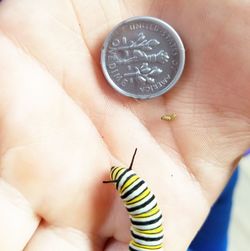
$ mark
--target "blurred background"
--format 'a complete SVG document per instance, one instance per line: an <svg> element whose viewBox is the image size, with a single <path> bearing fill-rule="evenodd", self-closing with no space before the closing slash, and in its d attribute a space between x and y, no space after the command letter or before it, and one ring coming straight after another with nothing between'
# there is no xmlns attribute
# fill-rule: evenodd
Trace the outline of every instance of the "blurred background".
<svg viewBox="0 0 250 251"><path fill-rule="evenodd" d="M238 183L234 195L234 200L232 214L232 219L230 227L229 236L229 251L250 251L250 166L245 166L240 168L239 177Z"/></svg>

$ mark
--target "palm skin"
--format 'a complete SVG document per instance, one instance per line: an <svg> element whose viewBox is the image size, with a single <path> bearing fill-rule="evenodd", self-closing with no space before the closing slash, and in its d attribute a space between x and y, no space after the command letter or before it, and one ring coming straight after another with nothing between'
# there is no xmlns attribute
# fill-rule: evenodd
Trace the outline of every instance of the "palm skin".
<svg viewBox="0 0 250 251"><path fill-rule="evenodd" d="M249 26L250 20L247 10L250 5L249 1L187 1L183 0L173 1L160 0L116 1L49 0L43 1L22 0L5 0L0 3L0 125L1 144L0 221L0 240L1 250L51 250L120 251L127 250L129 239L129 222L127 214L113 186L101 182L108 179L110 166L119 164L127 166L136 147L138 152L133 169L146 180L156 195L163 213L166 234L164 251L184 251L204 221L211 207L230 177L240 155L249 146L250 132L249 68L250 64ZM108 86L101 71L99 61L100 48L105 37L112 27L123 19L137 15L150 15L163 19L175 27L183 39L186 49L187 62L183 76L176 87L164 96L149 101L137 101L121 96ZM172 123L161 121L160 117L167 112L176 112L178 117Z"/></svg>

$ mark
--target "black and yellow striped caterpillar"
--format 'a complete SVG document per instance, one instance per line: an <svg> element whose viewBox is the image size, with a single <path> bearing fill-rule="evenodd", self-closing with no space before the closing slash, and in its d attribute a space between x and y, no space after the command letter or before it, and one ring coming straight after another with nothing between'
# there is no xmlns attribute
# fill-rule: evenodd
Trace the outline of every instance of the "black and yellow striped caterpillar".
<svg viewBox="0 0 250 251"><path fill-rule="evenodd" d="M163 250L163 234L162 215L161 211L158 206L154 194L150 190L146 184L132 169L133 164L137 149L136 149L133 156L130 166L128 168L113 166L110 171L111 180L107 181L103 181L103 183L116 183L116 188L120 194L121 199L122 199L127 210L129 214L131 223L132 223L131 230L131 237L132 239L129 244L129 250L134 251Z"/></svg>

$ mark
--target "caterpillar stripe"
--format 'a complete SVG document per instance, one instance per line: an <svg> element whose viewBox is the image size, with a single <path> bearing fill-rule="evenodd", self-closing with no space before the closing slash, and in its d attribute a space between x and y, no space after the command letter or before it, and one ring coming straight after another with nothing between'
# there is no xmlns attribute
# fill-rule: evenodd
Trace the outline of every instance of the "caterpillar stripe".
<svg viewBox="0 0 250 251"><path fill-rule="evenodd" d="M134 158L136 154L137 149L136 149L133 156L130 166L128 168L113 166L110 171L111 181L104 181L104 183L115 183L117 191L120 193L120 196L124 203L124 205L128 211L131 223L131 240L129 244L129 251L145 251L156 250L158 251L163 250L163 243L164 231L162 221L162 214L160 209L158 206L155 196L148 187L144 180L139 177L132 169Z"/></svg>

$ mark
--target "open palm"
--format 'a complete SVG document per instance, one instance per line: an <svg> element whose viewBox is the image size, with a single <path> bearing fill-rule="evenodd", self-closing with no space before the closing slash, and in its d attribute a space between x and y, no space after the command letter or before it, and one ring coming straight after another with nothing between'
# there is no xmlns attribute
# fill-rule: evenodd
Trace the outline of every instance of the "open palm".
<svg viewBox="0 0 250 251"><path fill-rule="evenodd" d="M129 239L129 219L113 186L102 184L102 180L108 179L109 169L114 164L128 165L137 146L138 152L133 169L146 180L156 195L163 213L166 234L164 250L184 251L204 221L213 203L227 182L241 153L249 146L250 134L250 102L249 95L250 41L248 1L210 1L120 0L46 0L42 1L24 0L5 0L0 3L0 147L1 154L0 179L0 250L49 250L120 251L127 250ZM136 15L148 15L160 18L171 24L180 34L185 44L187 60L185 71L178 85L168 93L158 98L145 101L132 100L117 93L105 82L99 63L100 49L105 37L112 27L122 20ZM160 117L167 112L177 112L177 120L170 122L161 121Z"/></svg>

